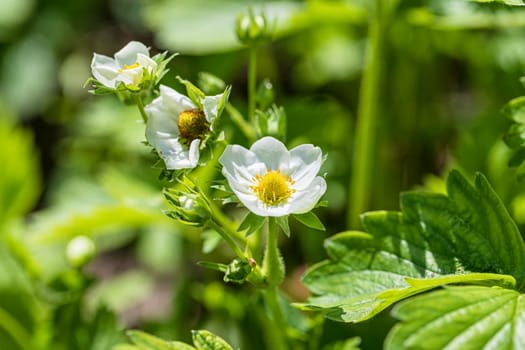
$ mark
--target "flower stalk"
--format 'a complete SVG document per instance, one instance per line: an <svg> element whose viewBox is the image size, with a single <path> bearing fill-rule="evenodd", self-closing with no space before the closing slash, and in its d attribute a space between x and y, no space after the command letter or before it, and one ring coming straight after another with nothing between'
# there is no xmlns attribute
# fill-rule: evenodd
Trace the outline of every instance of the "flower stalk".
<svg viewBox="0 0 525 350"><path fill-rule="evenodd" d="M257 46L252 44L249 50L249 55L248 78L248 113L249 119L253 125L256 121L255 119L256 97L256 91L257 69Z"/></svg>
<svg viewBox="0 0 525 350"><path fill-rule="evenodd" d="M394 10L395 5L390 5L384 0L375 0L373 11L370 21L369 30L369 42L366 57L366 64L361 84L357 117L354 152L352 163L352 172L348 202L347 225L351 228L358 228L360 224L360 214L368 209L370 198L373 169L373 160L377 158L374 154L374 148L376 144L376 128L379 111L380 87L383 65L383 54L386 37L386 26L388 19L388 13Z"/></svg>

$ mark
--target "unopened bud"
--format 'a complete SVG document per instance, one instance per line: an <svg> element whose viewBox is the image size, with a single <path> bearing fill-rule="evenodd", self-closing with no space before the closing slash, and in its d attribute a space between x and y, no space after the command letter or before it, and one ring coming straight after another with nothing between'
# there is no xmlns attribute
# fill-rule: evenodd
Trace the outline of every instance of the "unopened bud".
<svg viewBox="0 0 525 350"><path fill-rule="evenodd" d="M252 271L252 267L249 261L246 260L234 259L228 266L224 276L224 281L226 282L243 283L251 272Z"/></svg>
<svg viewBox="0 0 525 350"><path fill-rule="evenodd" d="M209 219L211 210L206 202L199 193L193 192L185 192L173 190L168 190L165 195L169 202L173 205L172 209L167 211L166 214L182 223L194 226L203 226Z"/></svg>
<svg viewBox="0 0 525 350"><path fill-rule="evenodd" d="M70 241L67 245L66 250L66 256L68 263L74 267L81 267L88 263L92 259L95 254L96 250L94 242L89 238L85 236L77 236Z"/></svg>
<svg viewBox="0 0 525 350"><path fill-rule="evenodd" d="M272 33L272 28L270 28L267 18L263 13L255 15L250 8L248 14L242 13L238 15L236 25L236 31L239 41L247 45L256 45L271 39Z"/></svg>

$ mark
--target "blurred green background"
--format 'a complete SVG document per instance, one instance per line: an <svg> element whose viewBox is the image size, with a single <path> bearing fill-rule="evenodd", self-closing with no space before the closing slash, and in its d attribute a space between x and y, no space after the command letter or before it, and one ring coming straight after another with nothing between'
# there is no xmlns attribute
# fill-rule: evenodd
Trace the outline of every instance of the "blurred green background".
<svg viewBox="0 0 525 350"><path fill-rule="evenodd" d="M290 146L306 142L317 144L329 155L322 171L327 172L329 206L318 211L328 231L322 233L294 225L292 237L281 242L288 269L284 292L293 301L305 300L305 292L298 279L306 267L324 258L323 239L345 229L345 213L353 195L347 191L351 170L355 118L367 42L371 2L364 0L249 1L237 0L103 0L81 1L51 0L0 0L0 181L0 348L6 350L29 349L107 349L124 340L123 329L138 327L169 339L188 340L190 329L208 328L237 346L247 349L265 349L264 323L260 318L261 301L251 289L222 284L220 274L196 266L198 260L228 261L232 256L213 233L182 227L161 214L165 205L152 153L141 144L145 132L137 110L121 104L114 96L92 97L83 85L89 75L93 52L111 55L131 40L143 41L153 52L178 52L163 83L181 90L176 74L195 82L200 71L210 72L233 86L230 102L246 113L247 52L236 40L234 28L237 14L251 6L277 23L273 42L259 49L258 78L269 78L275 90L276 102L285 108L288 119L287 142ZM401 0L388 26L380 90L378 124L369 209L398 209L398 192L421 187L438 191L443 190L442 178L452 166L472 175L478 170L486 174L519 224L525 224L525 191L506 164L511 154L500 139L508 124L500 111L505 102L525 92L519 81L525 67L525 9L498 3L481 3L459 0ZM362 349L378 349L393 322L387 312L361 325L341 325L295 313L293 322L306 333L317 325L316 340L318 348L337 349L330 344L356 335L362 337ZM66 255L68 243L77 236L89 236L96 245L96 255L88 266L74 267ZM226 130L236 143L246 144L225 113Z"/></svg>

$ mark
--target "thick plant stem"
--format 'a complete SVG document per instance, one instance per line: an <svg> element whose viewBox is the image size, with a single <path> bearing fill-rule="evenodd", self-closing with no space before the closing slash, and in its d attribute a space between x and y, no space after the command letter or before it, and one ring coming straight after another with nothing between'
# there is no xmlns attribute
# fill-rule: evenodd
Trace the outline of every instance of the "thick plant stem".
<svg viewBox="0 0 525 350"><path fill-rule="evenodd" d="M376 143L376 127L379 109L380 87L382 69L383 49L385 38L385 0L376 0L369 26L369 42L367 50L366 63L361 82L353 158L348 203L347 224L349 228L358 228L360 224L359 214L368 209L371 189L371 182L373 171L373 161L376 157L374 153L374 147Z"/></svg>
<svg viewBox="0 0 525 350"><path fill-rule="evenodd" d="M227 103L225 107L226 110L230 116L231 120L236 124L244 135L248 140L251 145L255 140L255 134L252 125L245 120L242 115L231 103Z"/></svg>
<svg viewBox="0 0 525 350"><path fill-rule="evenodd" d="M248 117L253 126L255 122L256 91L257 67L257 47L253 44L249 49L248 79Z"/></svg>
<svg viewBox="0 0 525 350"><path fill-rule="evenodd" d="M276 341L279 350L287 350L286 337L287 324L278 299L278 285L284 280L284 264L278 249L278 241L277 236L278 232L278 228L275 217L268 217L268 233L264 258L263 265L263 274L268 286L264 293L266 303L272 315L273 320L277 328L275 333L277 337Z"/></svg>
<svg viewBox="0 0 525 350"><path fill-rule="evenodd" d="M147 123L148 117L145 111L144 104L144 103L141 96L137 94L135 98L136 103L142 118L145 125Z"/></svg>
<svg viewBox="0 0 525 350"><path fill-rule="evenodd" d="M278 286L282 282L284 278L284 264L279 252L278 248L277 231L277 224L275 218L269 216L268 221L268 233L265 252L264 256L263 267L263 273L267 282L270 287Z"/></svg>
<svg viewBox="0 0 525 350"><path fill-rule="evenodd" d="M209 222L210 227L214 229L232 249L240 259L246 259L245 255L238 245L237 244L230 235L229 233L224 230L222 226L217 224L215 221L211 220Z"/></svg>
<svg viewBox="0 0 525 350"><path fill-rule="evenodd" d="M270 287L264 291L264 295L266 303L272 315L274 325L273 326L274 330L275 328L274 337L275 345L277 350L287 350L288 348L286 340L287 327L287 323L279 302L278 290L277 286L272 286L274 287Z"/></svg>

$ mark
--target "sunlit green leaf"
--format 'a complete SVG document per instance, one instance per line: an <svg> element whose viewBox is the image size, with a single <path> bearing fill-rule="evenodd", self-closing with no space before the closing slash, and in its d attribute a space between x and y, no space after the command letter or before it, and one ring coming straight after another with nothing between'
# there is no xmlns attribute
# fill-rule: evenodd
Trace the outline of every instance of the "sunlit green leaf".
<svg viewBox="0 0 525 350"><path fill-rule="evenodd" d="M324 309L328 317L340 321L355 322L368 319L395 302L441 285L457 283L499 285L508 288L515 288L522 285L524 277L524 258L525 246L518 229L501 202L482 175L476 176L475 187L470 184L455 170L448 176L447 185L448 195L418 192L406 193L401 196L402 212L374 212L363 215L363 225L369 233L355 232L342 233L326 241L325 245L330 259L311 267L302 280L315 295L304 307L308 309Z"/></svg>
<svg viewBox="0 0 525 350"><path fill-rule="evenodd" d="M211 332L204 330L200 330L196 331L192 331L192 336L194 344L198 350L233 350L233 348L224 340L218 336L211 333Z"/></svg>
<svg viewBox="0 0 525 350"><path fill-rule="evenodd" d="M131 330L127 332L127 334L131 341L141 349L150 350L172 350L174 349L168 342L164 340L144 332L136 330Z"/></svg>
<svg viewBox="0 0 525 350"><path fill-rule="evenodd" d="M450 287L405 301L394 308L393 315L402 321L391 331L385 343L385 349L390 350L418 349L431 350L439 350L443 349L452 350L482 349L489 350L515 350L525 348L525 303L523 299L523 295L513 290L475 286L464 286L460 287Z"/></svg>

